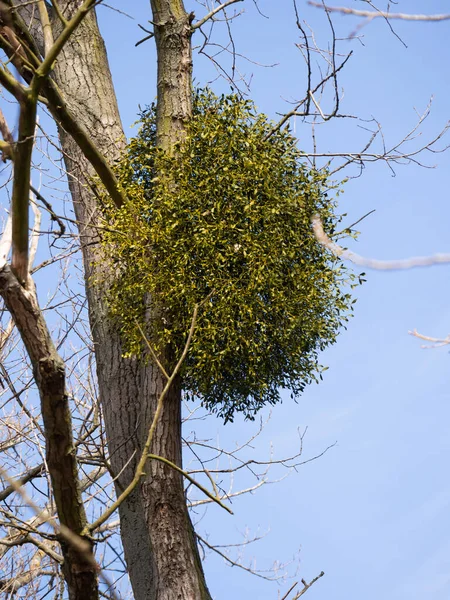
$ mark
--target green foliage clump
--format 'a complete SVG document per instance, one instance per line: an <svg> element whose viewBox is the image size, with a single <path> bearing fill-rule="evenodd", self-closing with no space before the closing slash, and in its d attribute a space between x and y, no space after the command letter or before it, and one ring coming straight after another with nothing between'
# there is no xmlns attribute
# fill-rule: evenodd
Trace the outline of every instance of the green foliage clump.
<svg viewBox="0 0 450 600"><path fill-rule="evenodd" d="M280 400L280 388L289 388L296 398L308 383L322 376L317 353L335 341L339 329L347 320L352 300L342 287L349 278L339 261L316 242L311 226L311 217L318 213L328 234L332 236L337 219L333 203L326 194L330 186L326 174L308 167L288 130L273 131L273 124L263 115L256 113L253 104L234 95L218 97L205 90L195 95L193 116L187 128L186 139L169 155L156 148L155 109L151 107L141 113L139 135L130 141L124 159L117 167L117 175L131 202L118 210L105 201L106 232L102 244L115 272L107 294L111 315L117 321L128 355L141 355L145 347L139 327L143 328L158 354L166 356L165 347L175 359L182 351L195 305L203 302L189 353L182 370L183 390L188 397L200 397L205 406L230 421L237 411L251 418L265 403L274 404Z"/></svg>

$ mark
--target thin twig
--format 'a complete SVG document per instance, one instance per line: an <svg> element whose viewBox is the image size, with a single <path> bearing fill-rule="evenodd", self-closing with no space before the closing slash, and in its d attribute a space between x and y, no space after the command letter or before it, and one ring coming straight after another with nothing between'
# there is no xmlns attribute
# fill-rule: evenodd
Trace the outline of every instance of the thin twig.
<svg viewBox="0 0 450 600"><path fill-rule="evenodd" d="M163 406L165 397L179 372L188 352L193 336L198 314L199 305L196 305L194 309L190 328L183 351L164 388L159 398L155 412L149 431L148 436L133 478L130 483L111 506L94 522L86 527L85 533L92 532L106 521L137 486L140 480L145 474L145 466L149 458L153 458L164 462L187 477L187 475L181 468L162 457L154 455L150 455L150 450L156 428ZM208 492L207 495L224 508L231 512L226 506L222 504L219 498L216 498ZM196 486L202 488L198 483L190 479Z"/></svg>
<svg viewBox="0 0 450 600"><path fill-rule="evenodd" d="M228 0L217 7L191 26L193 30L200 28L204 23L211 19L219 12L223 10L227 7L238 2L242 2L244 0Z"/></svg>
<svg viewBox="0 0 450 600"><path fill-rule="evenodd" d="M329 12L334 12L372 19L380 17L386 19L391 20L395 19L413 21L417 21L438 22L450 19L450 14L435 14L431 15L419 14L395 13L380 11L370 11L354 9L346 7L338 7L326 5L320 2L316 2L309 0L308 3L311 6L323 9Z"/></svg>

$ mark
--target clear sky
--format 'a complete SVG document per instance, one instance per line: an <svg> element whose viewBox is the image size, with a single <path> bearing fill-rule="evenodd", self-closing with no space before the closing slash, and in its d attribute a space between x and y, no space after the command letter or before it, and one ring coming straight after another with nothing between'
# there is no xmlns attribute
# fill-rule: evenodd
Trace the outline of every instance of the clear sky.
<svg viewBox="0 0 450 600"><path fill-rule="evenodd" d="M368 272L367 283L357 291L355 315L335 346L322 355L322 363L330 366L321 385L309 387L297 405L287 395L282 405L273 408L271 421L247 455L254 458L268 456L272 441L276 458L294 453L298 446L298 431L309 427L303 443L305 460L338 443L321 458L294 471L285 480L233 501L234 517L213 506L202 519L198 530L209 533L211 543L237 543L245 537L268 532L264 539L242 551L245 565L255 559L257 568L267 568L275 561L294 561L289 570L294 573L299 561L299 575L309 581L323 569L327 575L307 593L310 600L447 600L450 596L450 481L447 474L450 455L450 412L448 382L450 347L425 351L407 331L416 328L423 334L445 337L450 332L449 283L450 265L402 272ZM450 23L392 23L407 49L380 18L359 31L360 40L339 43L339 53L355 52L339 80L343 91L342 112L381 122L387 145L399 142L415 123L433 95L432 111L411 148L420 146L439 132L450 117L449 37ZM395 167L395 177L384 164L368 165L360 178L349 181L341 200L341 211L349 214L344 223L351 223L373 209L377 211L361 223L359 241L351 247L360 254L383 259L450 251L449 154L427 154L422 159L437 169L429 170L412 165ZM286 100L302 97L305 87L305 68L296 45L299 40L290 0L260 0L259 6L268 19L258 14L252 0L236 5L246 11L232 26L237 52L257 63L278 65L267 69L245 60L238 61L239 68L252 78L250 95L261 110L273 117L287 109ZM134 43L145 35L137 26L151 19L148 0L110 1L110 5L129 11L134 21L103 7L99 12L126 130L135 119L139 103L143 106L155 98L155 48L152 40L134 49ZM205 565L211 591L215 599L250 598L274 600L291 585L267 583L209 556ZM348 119L316 128L319 152L359 152L368 134L369 124ZM199 435L219 439L227 447L250 436L256 425L239 421L224 428L217 419L208 419ZM298 0L300 15L311 27L322 45L330 36L324 13ZM400 0L392 9L404 12L444 13L450 10L447 1ZM214 72L206 59L196 57L195 78L201 86L214 78ZM346 37L359 21L338 15L333 18L338 38ZM310 149L310 129L299 122L295 124L301 147ZM205 12L200 4L187 2L199 18ZM230 89L222 80L211 84L218 92ZM364 8L366 3L347 0L349 6ZM275 479L284 473L274 470ZM357 173L349 169L343 176Z"/></svg>

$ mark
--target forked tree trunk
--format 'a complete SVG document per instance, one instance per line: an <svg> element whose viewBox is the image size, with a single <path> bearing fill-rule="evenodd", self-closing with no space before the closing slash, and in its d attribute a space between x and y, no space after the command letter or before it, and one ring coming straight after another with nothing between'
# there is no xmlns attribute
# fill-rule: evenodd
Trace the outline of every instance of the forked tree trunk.
<svg viewBox="0 0 450 600"><path fill-rule="evenodd" d="M92 174L92 169L70 136L61 129L60 136L82 243L90 321L95 347L100 398L104 414L111 466L118 477L116 484L118 492L128 484L133 474L156 407L156 402L165 382L162 374L151 365L145 366L134 360L122 358L121 345L117 333L108 321L103 291L95 281L96 272L98 211L95 196L91 193L85 174ZM195 537L186 506L183 482L180 474L158 461L151 461L141 484L120 507L121 533L129 573L136 600L206 600L210 598L205 582ZM94 11L82 24L57 61L55 79L70 109L108 158L113 161L119 157L124 145L124 137L103 41L98 30ZM152 0L153 21L157 24L155 34L158 51L158 143L167 148L183 134L184 126L191 113L191 59L189 18L180 0ZM152 452L165 457L181 466L181 391L178 384L167 395L154 438ZM66 17L70 17L82 1L58 2Z"/></svg>

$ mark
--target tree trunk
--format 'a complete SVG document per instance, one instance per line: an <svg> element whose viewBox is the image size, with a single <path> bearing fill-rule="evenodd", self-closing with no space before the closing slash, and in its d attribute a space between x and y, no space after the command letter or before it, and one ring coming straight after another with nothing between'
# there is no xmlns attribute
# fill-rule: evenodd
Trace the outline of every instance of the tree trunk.
<svg viewBox="0 0 450 600"><path fill-rule="evenodd" d="M119 475L116 481L117 492L121 491L131 480L156 407L157 400L165 382L162 374L150 364L146 366L133 359L123 359L118 334L108 320L103 291L95 282L98 259L96 244L98 215L95 196L91 192L86 174L92 175L92 169L71 137L60 127L60 136L82 243L90 321L95 347L100 398L104 414L110 460L114 472ZM186 506L183 481L181 475L158 461L151 461L141 484L120 506L121 534L135 600L202 600L210 598L205 582L195 537ZM103 41L98 31L96 17L93 11L83 22L58 59L54 76L69 108L111 162L118 158L124 146L124 137ZM158 50L158 142L166 148L182 135L184 124L191 113L191 61L189 19L180 2L173 2L177 10L170 10L171 0L153 2ZM154 438L152 453L162 455L181 467L181 390L178 384L167 395ZM58 2L66 17L70 17L82 1Z"/></svg>

